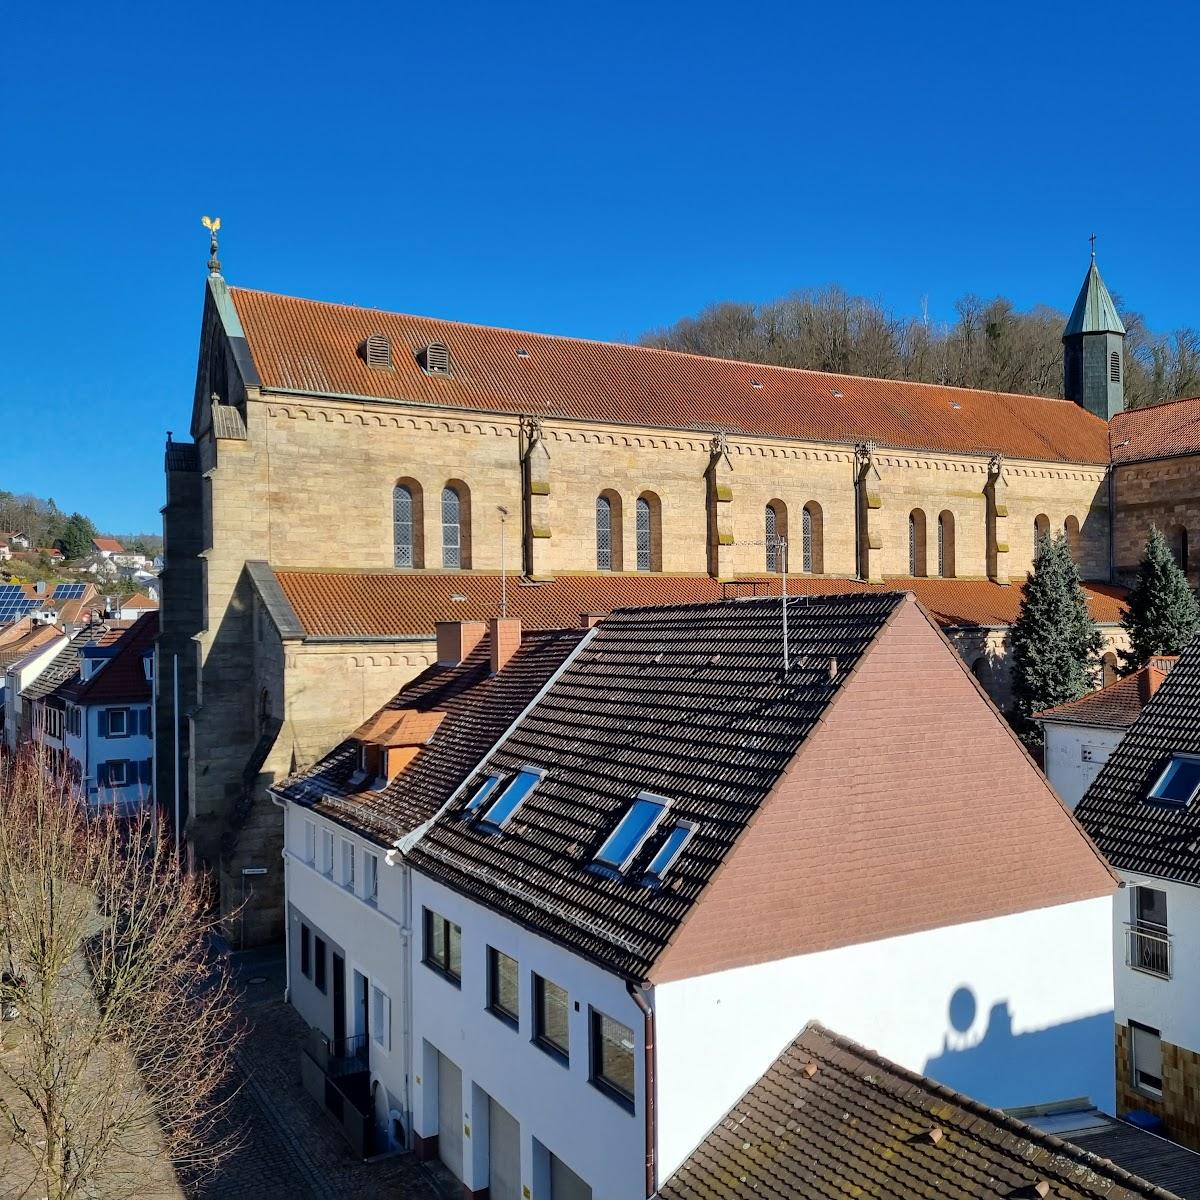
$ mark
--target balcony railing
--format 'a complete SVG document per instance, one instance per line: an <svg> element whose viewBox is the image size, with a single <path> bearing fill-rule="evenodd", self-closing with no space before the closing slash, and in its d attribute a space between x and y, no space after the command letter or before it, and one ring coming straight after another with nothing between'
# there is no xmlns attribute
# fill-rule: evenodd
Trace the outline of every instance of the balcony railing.
<svg viewBox="0 0 1200 1200"><path fill-rule="evenodd" d="M1144 922L1126 925L1126 963L1134 969L1165 979L1171 978L1172 961L1170 936L1164 927Z"/></svg>

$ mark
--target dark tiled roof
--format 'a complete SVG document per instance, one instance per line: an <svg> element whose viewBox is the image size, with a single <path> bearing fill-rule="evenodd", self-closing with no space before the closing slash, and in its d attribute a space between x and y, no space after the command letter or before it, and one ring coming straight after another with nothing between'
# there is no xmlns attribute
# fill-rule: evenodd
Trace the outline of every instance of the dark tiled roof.
<svg viewBox="0 0 1200 1200"><path fill-rule="evenodd" d="M1184 808L1146 802L1146 796L1173 753L1200 754L1200 641L1194 641L1182 654L1158 690L1101 769L1077 807L1075 815L1115 868L1200 885L1200 802Z"/></svg>
<svg viewBox="0 0 1200 1200"><path fill-rule="evenodd" d="M166 445L164 460L166 472L194 472L198 470L198 455L195 443L185 443L170 441Z"/></svg>
<svg viewBox="0 0 1200 1200"><path fill-rule="evenodd" d="M887 446L964 453L1001 453L1010 458L1087 463L1108 463L1107 425L1077 405L1060 400L750 364L624 344L602 343L436 320L231 288L230 294L264 387L303 394L341 394L471 410L612 422L660 428L713 430L851 444L870 439ZM384 334L392 344L393 370L371 369L359 349L371 334ZM432 341L449 346L450 376L426 375L415 356Z"/></svg>
<svg viewBox="0 0 1200 1200"><path fill-rule="evenodd" d="M738 837L886 621L905 599L899 592L791 600L789 617L792 670L782 674L780 602L768 599L621 611L610 616L489 761L488 768L512 773L528 763L548 772L502 837L491 836L452 809L416 844L411 856L417 868L629 978L643 979ZM671 821L694 820L698 828L672 868L669 885L653 889L588 870L595 853L642 789L672 800ZM629 874L633 881L658 846L651 838Z"/></svg>
<svg viewBox="0 0 1200 1200"><path fill-rule="evenodd" d="M852 1196L899 1200L927 1197L939 1200L1033 1200L1042 1195L1055 1200L1173 1200L1174 1196L1108 1161L907 1070L812 1022L726 1115L659 1190L663 1200L763 1200L840 1200Z"/></svg>
<svg viewBox="0 0 1200 1200"><path fill-rule="evenodd" d="M1114 465L1200 452L1200 397L1176 400L1118 414L1109 422L1111 458Z"/></svg>
<svg viewBox="0 0 1200 1200"><path fill-rule="evenodd" d="M43 671L21 693L22 697L32 700L46 696L71 680L79 671L83 646L92 644L101 645L111 644L121 637L128 624L108 622L89 625L74 636L66 647L62 649Z"/></svg>
<svg viewBox="0 0 1200 1200"><path fill-rule="evenodd" d="M372 839L388 844L431 818L578 645L584 630L524 631L520 647L498 673L490 673L490 639L486 634L479 646L457 667L432 666L410 683L381 711L405 709L447 713L431 740L389 785L377 793L349 785L358 763L358 744L349 738L317 763L287 780L277 791L291 801L308 806Z"/></svg>
<svg viewBox="0 0 1200 1200"><path fill-rule="evenodd" d="M1135 722L1145 706L1158 690L1175 661L1175 656L1161 656L1129 675L1071 702L1056 706L1034 715L1036 719L1057 721L1065 723L1113 728L1127 728Z"/></svg>
<svg viewBox="0 0 1200 1200"><path fill-rule="evenodd" d="M277 569L274 573L291 618L305 636L334 638L432 636L437 620L485 620L500 610L501 577L490 573L323 571ZM761 576L724 584L706 575L627 574L562 574L543 584L508 580L508 611L532 628L575 626L581 612L608 613L618 608L710 602L738 596L780 593L779 577ZM943 628L1010 625L1017 617L1024 585L1002 585L984 580L901 578L879 585L848 579L789 575L788 590L794 595L873 594L898 590L912 591ZM1123 608L1124 589L1096 583L1083 585L1093 617L1102 624L1118 624Z"/></svg>
<svg viewBox="0 0 1200 1200"><path fill-rule="evenodd" d="M1071 1122L1064 1118L1053 1131L1066 1140L1121 1167L1185 1200L1200 1200L1200 1155L1166 1138L1106 1114L1093 1112L1082 1128L1070 1128ZM1039 1119L1036 1123L1040 1129L1047 1126Z"/></svg>
<svg viewBox="0 0 1200 1200"><path fill-rule="evenodd" d="M116 651L103 668L87 680L70 683L62 689L64 695L79 704L132 703L149 701L152 696L152 686L145 673L144 658L147 653L152 652L159 625L158 611L151 611L141 615L116 643Z"/></svg>

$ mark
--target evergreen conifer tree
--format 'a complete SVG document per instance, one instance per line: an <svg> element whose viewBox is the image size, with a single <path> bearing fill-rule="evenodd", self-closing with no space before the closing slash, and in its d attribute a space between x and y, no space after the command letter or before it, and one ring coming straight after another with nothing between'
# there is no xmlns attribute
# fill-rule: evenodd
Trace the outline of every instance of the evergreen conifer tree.
<svg viewBox="0 0 1200 1200"><path fill-rule="evenodd" d="M1100 632L1089 614L1078 571L1064 535L1041 539L1033 569L1027 580L1018 617L1011 630L1013 710L1014 726L1029 746L1042 745L1041 727L1030 719L1035 712L1080 698L1095 685L1097 657L1104 645Z"/></svg>
<svg viewBox="0 0 1200 1200"><path fill-rule="evenodd" d="M1130 638L1130 649L1122 652L1123 665L1128 672L1143 666L1155 655L1178 653L1190 642L1200 625L1200 604L1177 563L1163 534L1156 528L1152 528L1135 582L1129 594L1122 624Z"/></svg>
<svg viewBox="0 0 1200 1200"><path fill-rule="evenodd" d="M66 522L62 538L64 545L64 553L68 559L77 559L86 556L91 550L91 543L97 532L93 523L86 517L77 512L71 515Z"/></svg>

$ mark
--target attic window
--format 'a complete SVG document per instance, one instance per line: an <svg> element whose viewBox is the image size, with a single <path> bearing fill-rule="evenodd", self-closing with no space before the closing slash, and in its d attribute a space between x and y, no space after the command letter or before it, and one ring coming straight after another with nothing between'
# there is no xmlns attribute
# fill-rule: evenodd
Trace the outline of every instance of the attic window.
<svg viewBox="0 0 1200 1200"><path fill-rule="evenodd" d="M756 389L763 389L763 382L756 380L752 380L750 386Z"/></svg>
<svg viewBox="0 0 1200 1200"><path fill-rule="evenodd" d="M697 829L695 823L684 821L678 823L670 830L662 844L652 858L642 878L642 883L651 886L659 885Z"/></svg>
<svg viewBox="0 0 1200 1200"><path fill-rule="evenodd" d="M844 398L844 392L840 389L835 388L831 390L832 396L836 398Z"/></svg>
<svg viewBox="0 0 1200 1200"><path fill-rule="evenodd" d="M516 349L516 357L523 359L528 359L530 356L529 351L523 348Z"/></svg>
<svg viewBox="0 0 1200 1200"><path fill-rule="evenodd" d="M1119 383L1121 379L1121 365L1119 352L1113 351L1110 355L1110 382Z"/></svg>
<svg viewBox="0 0 1200 1200"><path fill-rule="evenodd" d="M447 345L440 342L431 342L418 353L418 360L424 372L431 375L449 376L451 372L450 355Z"/></svg>
<svg viewBox="0 0 1200 1200"><path fill-rule="evenodd" d="M1200 758L1176 755L1170 761L1148 793L1148 799L1160 804L1181 807L1187 807L1200 789Z"/></svg>
<svg viewBox="0 0 1200 1200"><path fill-rule="evenodd" d="M593 863L618 871L624 871L653 832L665 814L669 803L665 798L646 792L641 792L612 833L596 853Z"/></svg>
<svg viewBox="0 0 1200 1200"><path fill-rule="evenodd" d="M543 769L527 766L521 768L505 790L480 819L482 823L497 829L503 829L532 793L545 774Z"/></svg>
<svg viewBox="0 0 1200 1200"><path fill-rule="evenodd" d="M500 775L490 775L485 777L467 804L465 810L466 814L474 813L483 805L496 788L500 781Z"/></svg>
<svg viewBox="0 0 1200 1200"><path fill-rule="evenodd" d="M371 369L391 370L393 366L391 344L387 337L381 334L372 334L364 342L361 349L362 356Z"/></svg>

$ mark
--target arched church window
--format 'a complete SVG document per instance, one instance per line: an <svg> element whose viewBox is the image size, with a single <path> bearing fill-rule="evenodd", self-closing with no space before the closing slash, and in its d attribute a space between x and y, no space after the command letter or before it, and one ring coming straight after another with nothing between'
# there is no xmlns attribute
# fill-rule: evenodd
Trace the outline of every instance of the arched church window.
<svg viewBox="0 0 1200 1200"><path fill-rule="evenodd" d="M1049 539L1049 517L1045 514L1040 514L1035 517L1034 524L1033 551L1033 559L1037 559L1043 542Z"/></svg>
<svg viewBox="0 0 1200 1200"><path fill-rule="evenodd" d="M1064 533L1072 559L1078 564L1080 560L1080 525L1077 518L1072 515L1066 518L1064 522Z"/></svg>
<svg viewBox="0 0 1200 1200"><path fill-rule="evenodd" d="M403 479L398 481L393 490L393 522L394 566L410 568L423 566L423 509L420 485L413 479Z"/></svg>
<svg viewBox="0 0 1200 1200"><path fill-rule="evenodd" d="M1102 686L1107 686L1117 680L1117 659L1115 654L1111 652L1106 652L1101 659L1101 682Z"/></svg>
<svg viewBox="0 0 1200 1200"><path fill-rule="evenodd" d="M613 569L612 539L613 527L613 518L612 503L608 495L602 494L596 498L596 564L598 570L607 571Z"/></svg>
<svg viewBox="0 0 1200 1200"><path fill-rule="evenodd" d="M766 570L773 573L786 569L786 549L781 543L787 540L787 522L786 507L781 500L773 500L765 507L765 536Z"/></svg>
<svg viewBox="0 0 1200 1200"><path fill-rule="evenodd" d="M945 578L954 578L956 573L955 562L955 531L954 516L949 510L945 510L938 516L938 576Z"/></svg>
<svg viewBox="0 0 1200 1200"><path fill-rule="evenodd" d="M926 522L923 510L915 509L910 512L908 527L909 573L911 577L922 577L927 574L926 555Z"/></svg>
<svg viewBox="0 0 1200 1200"><path fill-rule="evenodd" d="M823 553L823 514L820 504L813 500L804 505L802 523L802 567L804 572L819 574L824 572Z"/></svg>
<svg viewBox="0 0 1200 1200"><path fill-rule="evenodd" d="M459 481L450 481L442 490L442 533L443 567L455 569L470 567L470 516L469 493L465 485Z"/></svg>
<svg viewBox="0 0 1200 1200"><path fill-rule="evenodd" d="M654 571L661 570L661 506L658 496L651 492L644 492L636 501L636 567L638 571Z"/></svg>
<svg viewBox="0 0 1200 1200"><path fill-rule="evenodd" d="M1177 525L1170 532L1169 541L1175 562L1186 575L1189 568L1189 551L1188 532L1185 526Z"/></svg>

